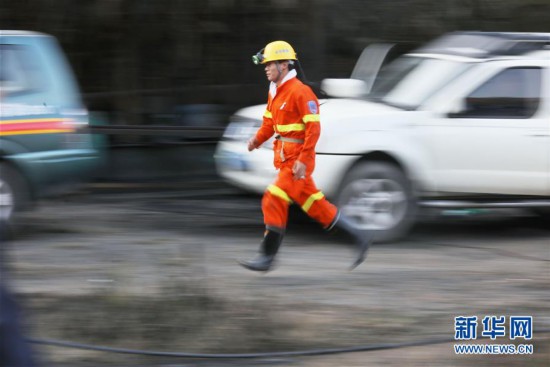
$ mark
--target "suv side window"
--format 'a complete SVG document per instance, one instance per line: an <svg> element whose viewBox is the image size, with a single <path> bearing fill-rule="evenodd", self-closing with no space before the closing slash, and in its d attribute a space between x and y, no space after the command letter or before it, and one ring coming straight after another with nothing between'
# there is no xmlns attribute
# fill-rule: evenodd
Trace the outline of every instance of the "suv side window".
<svg viewBox="0 0 550 367"><path fill-rule="evenodd" d="M533 116L539 107L541 96L541 84L542 72L541 68L535 67L516 67L504 70L493 77L479 87L465 99L465 108L463 112L454 115L453 117L470 118L529 118Z"/></svg>
<svg viewBox="0 0 550 367"><path fill-rule="evenodd" d="M0 44L0 94L3 96L35 91L44 89L45 82L41 76L40 67L36 58L28 47L9 45L4 45Z"/></svg>

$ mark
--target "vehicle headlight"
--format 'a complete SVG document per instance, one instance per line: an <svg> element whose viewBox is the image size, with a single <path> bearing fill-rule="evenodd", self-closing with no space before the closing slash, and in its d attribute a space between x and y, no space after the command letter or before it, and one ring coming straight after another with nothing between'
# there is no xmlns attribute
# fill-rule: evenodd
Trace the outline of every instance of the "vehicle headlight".
<svg viewBox="0 0 550 367"><path fill-rule="evenodd" d="M242 117L237 116L233 116L224 133L223 138L229 140L233 140L246 141L252 137L256 133L262 122L259 120L250 119Z"/></svg>

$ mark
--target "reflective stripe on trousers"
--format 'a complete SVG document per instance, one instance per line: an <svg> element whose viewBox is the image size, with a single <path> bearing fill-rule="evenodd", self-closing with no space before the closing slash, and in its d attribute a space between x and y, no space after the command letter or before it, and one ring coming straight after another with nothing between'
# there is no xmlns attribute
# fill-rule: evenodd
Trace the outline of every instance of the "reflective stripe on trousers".
<svg viewBox="0 0 550 367"><path fill-rule="evenodd" d="M292 171L290 167L283 167L280 171L275 182L267 188L262 201L262 209L264 216L264 223L268 226L286 228L288 216L288 206L294 202L299 205L306 214L317 221L325 228L331 224L337 215L337 208L327 200L324 195L316 186L311 176L308 176L303 179L295 180Z"/></svg>

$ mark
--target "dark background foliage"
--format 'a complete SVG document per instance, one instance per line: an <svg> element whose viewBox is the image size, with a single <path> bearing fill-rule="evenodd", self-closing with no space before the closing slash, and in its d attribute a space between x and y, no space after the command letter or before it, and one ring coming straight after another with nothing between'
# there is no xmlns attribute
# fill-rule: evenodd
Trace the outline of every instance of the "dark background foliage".
<svg viewBox="0 0 550 367"><path fill-rule="evenodd" d="M124 117L111 123L127 123L129 112L133 123L150 123L143 116L144 110L153 113L166 112L178 105L193 104L217 104L234 108L264 101L266 85L262 70L250 63L250 57L268 42L277 39L287 40L295 47L309 80L317 82L326 77L348 77L356 59L364 47L373 42L382 41L399 42L410 48L448 31L465 30L550 32L550 0L403 0L381 1L351 0L269 0L265 1L237 0L30 0L6 1L0 2L0 29L26 29L53 34L59 39L75 70L90 110L125 111Z"/></svg>

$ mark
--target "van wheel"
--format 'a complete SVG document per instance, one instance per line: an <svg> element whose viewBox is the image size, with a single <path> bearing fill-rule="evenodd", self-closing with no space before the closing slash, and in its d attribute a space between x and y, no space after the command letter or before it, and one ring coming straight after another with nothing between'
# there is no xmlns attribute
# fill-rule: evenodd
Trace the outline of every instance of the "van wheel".
<svg viewBox="0 0 550 367"><path fill-rule="evenodd" d="M359 229L373 232L375 241L386 242L398 239L406 234L412 225L416 208L416 204L412 192L411 185L401 169L394 164L383 162L365 162L357 165L347 174L340 187L337 198L337 204L342 213L351 219Z"/></svg>
<svg viewBox="0 0 550 367"><path fill-rule="evenodd" d="M26 183L22 176L10 166L4 163L0 163L0 221L11 222L16 211L20 210L27 206L29 202L29 194Z"/></svg>

